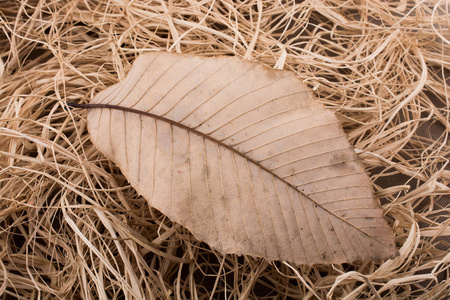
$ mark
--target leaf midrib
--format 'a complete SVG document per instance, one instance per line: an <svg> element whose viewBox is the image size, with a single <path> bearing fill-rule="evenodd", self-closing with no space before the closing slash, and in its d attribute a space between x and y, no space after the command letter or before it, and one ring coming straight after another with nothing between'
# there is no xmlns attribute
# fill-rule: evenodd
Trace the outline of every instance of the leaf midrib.
<svg viewBox="0 0 450 300"><path fill-rule="evenodd" d="M135 109L116 105L99 103L89 104L67 103L68 106L75 108L93 109L97 108L102 109L114 109L146 116L157 119L187 130L203 137L235 153L259 167L290 187L322 209L331 215L337 218L343 222L349 225L370 238L376 241L390 250L390 247L378 239L346 220L337 215L322 205L290 183L256 161L223 142L216 139L206 134L183 124L161 116Z"/></svg>

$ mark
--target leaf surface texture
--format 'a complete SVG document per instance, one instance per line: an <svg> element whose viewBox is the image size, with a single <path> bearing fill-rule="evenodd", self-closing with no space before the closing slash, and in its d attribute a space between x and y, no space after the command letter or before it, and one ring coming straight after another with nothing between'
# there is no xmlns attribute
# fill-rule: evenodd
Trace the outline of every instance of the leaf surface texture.
<svg viewBox="0 0 450 300"><path fill-rule="evenodd" d="M174 221L186 227L199 239L222 253L246 254L271 260L283 260L306 265L351 262L369 259L385 259L395 254L393 235L373 194L370 180L349 143L335 115L313 99L311 91L290 72L275 70L234 57L204 57L157 52L141 55L136 61L125 80L97 94L91 103L98 106L88 111L88 128L93 142L103 154L118 165L133 187L155 207Z"/></svg>

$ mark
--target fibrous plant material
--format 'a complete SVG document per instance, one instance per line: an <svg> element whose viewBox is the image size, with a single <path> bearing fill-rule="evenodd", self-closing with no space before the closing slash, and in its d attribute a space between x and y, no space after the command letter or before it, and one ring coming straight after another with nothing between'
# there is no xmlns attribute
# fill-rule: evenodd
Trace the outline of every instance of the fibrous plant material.
<svg viewBox="0 0 450 300"><path fill-rule="evenodd" d="M449 3L444 1L388 1L374 0L239 1L50 0L0 1L0 295L5 299L274 299L445 299L450 284L449 261L450 151L448 137L450 130L449 72L450 68ZM344 264L299 266L286 262L271 262L246 256L222 255L196 239L187 231L147 204L127 182L121 171L92 144L87 130L85 110L68 109L66 102L88 103L101 91L124 80L135 60L144 52L163 51L206 56L230 55L261 63L271 68L293 71L312 90L316 99L335 113L357 154L368 171L375 195L380 201L400 255L381 263Z"/></svg>
<svg viewBox="0 0 450 300"><path fill-rule="evenodd" d="M109 159L116 163L133 187L149 201L149 205L158 209L174 221L186 227L198 238L223 254L246 254L271 260L283 260L298 264L327 264L392 258L396 253L392 232L383 217L383 212L373 194L370 181L334 114L313 99L311 90L299 81L292 72L275 70L237 58L225 57L208 58L159 52L140 55L124 81L101 92L86 107L90 109L87 119L89 132L94 145Z"/></svg>

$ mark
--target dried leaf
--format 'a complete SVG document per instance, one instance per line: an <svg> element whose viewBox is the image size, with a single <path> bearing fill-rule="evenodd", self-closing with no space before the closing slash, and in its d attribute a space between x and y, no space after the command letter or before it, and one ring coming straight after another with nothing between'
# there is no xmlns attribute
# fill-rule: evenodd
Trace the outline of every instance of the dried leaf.
<svg viewBox="0 0 450 300"><path fill-rule="evenodd" d="M88 127L93 142L104 155L118 165L133 187L155 207L174 221L186 227L200 240L222 253L246 254L271 260L284 260L298 264L324 264L386 259L396 254L392 232L383 217L383 212L373 194L370 181L334 114L312 99L312 92L290 72L269 69L261 65L233 57L219 57L209 58L160 52L142 55L138 58L124 81L99 93L89 106Z"/></svg>

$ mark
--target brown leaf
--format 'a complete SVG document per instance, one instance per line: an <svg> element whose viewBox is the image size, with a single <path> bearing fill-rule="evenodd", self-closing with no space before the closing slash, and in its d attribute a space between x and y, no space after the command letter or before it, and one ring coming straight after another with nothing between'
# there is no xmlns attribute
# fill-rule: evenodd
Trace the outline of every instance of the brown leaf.
<svg viewBox="0 0 450 300"><path fill-rule="evenodd" d="M388 258L396 254L392 232L383 218L383 212L373 194L370 181L362 165L358 160L334 114L312 99L312 92L290 72L272 70L261 65L233 57L219 57L209 58L160 52L142 55L137 59L125 80L99 93L91 103L88 115L88 128L93 142L101 152L118 165L133 187L148 200L150 205L158 209L174 221L186 227L200 240L222 253L246 254L271 260L283 260L306 265L351 262L369 259L379 260Z"/></svg>

